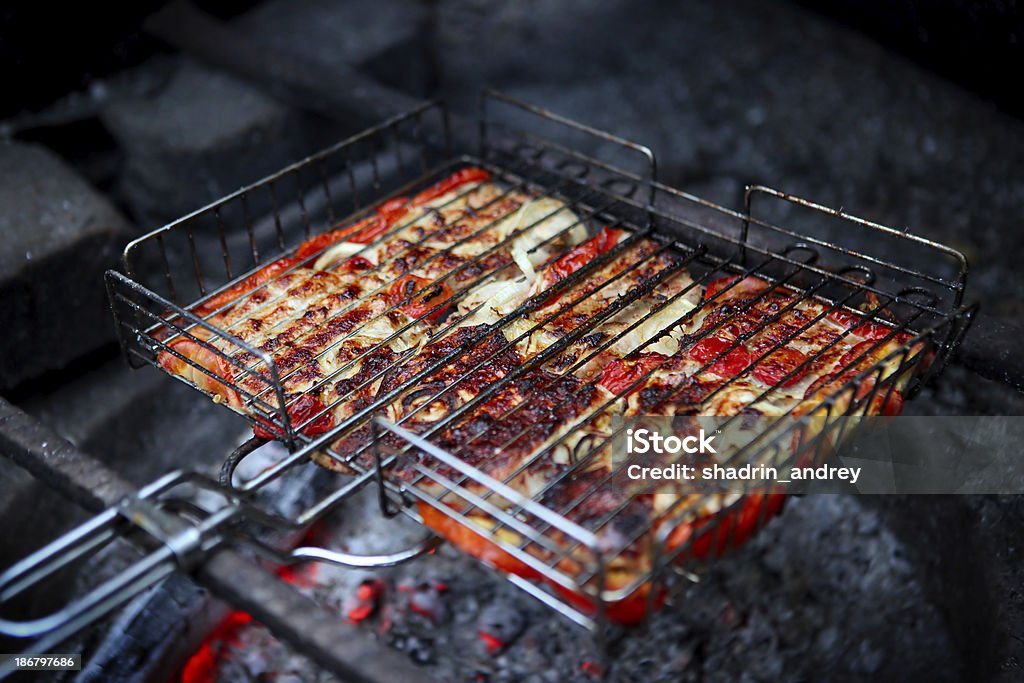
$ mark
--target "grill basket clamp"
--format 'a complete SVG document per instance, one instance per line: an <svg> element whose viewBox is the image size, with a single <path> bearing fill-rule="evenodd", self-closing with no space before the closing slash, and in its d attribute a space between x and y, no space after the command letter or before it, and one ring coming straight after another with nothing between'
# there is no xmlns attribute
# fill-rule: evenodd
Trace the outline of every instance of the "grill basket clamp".
<svg viewBox="0 0 1024 683"><path fill-rule="evenodd" d="M179 569L186 571L190 570L201 556L202 537L198 528L181 516L170 514L148 500L137 497L124 500L117 508L120 514L166 547L172 552Z"/></svg>

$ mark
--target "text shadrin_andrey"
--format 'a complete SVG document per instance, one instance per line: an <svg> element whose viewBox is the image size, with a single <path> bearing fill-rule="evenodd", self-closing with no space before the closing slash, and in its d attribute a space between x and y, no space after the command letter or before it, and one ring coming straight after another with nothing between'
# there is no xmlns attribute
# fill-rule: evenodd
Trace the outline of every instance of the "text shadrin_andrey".
<svg viewBox="0 0 1024 683"><path fill-rule="evenodd" d="M716 464L703 467L674 463L666 466L656 467L633 464L626 469L626 476L634 480L667 480L690 481L698 479L708 480L747 481L772 481L780 483L789 483L793 481L822 480L841 480L856 484L861 474L862 467L837 467L829 465L823 465L816 467L794 467L789 469L789 479L779 478L778 468L761 465L745 465L738 467L729 467Z"/></svg>

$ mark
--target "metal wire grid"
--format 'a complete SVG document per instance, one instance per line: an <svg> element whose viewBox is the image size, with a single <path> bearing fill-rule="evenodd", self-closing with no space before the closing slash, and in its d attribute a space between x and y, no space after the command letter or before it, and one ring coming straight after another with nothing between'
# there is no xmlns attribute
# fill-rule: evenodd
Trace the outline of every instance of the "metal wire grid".
<svg viewBox="0 0 1024 683"><path fill-rule="evenodd" d="M661 248L682 254L679 263L695 272L693 288L726 274L757 275L775 286L797 287L809 294L830 295L829 311L860 303L869 292L880 298L881 308L904 309L900 324L876 348L911 326L920 331L913 342L859 374L821 405L827 416L841 403L846 415L865 410L880 392L891 392L897 379L908 379L912 390L924 372L936 373L963 332L968 317L958 311L967 267L957 252L881 226L859 221L860 226L930 250L952 264L953 274L944 276L905 267L752 218L749 213L749 200L759 192L823 213L823 208L758 187L748 192L748 211L736 213L655 183L653 156L645 149L492 94L482 101L511 106L553 123L616 145L649 161L646 174L627 171L534 133L515 131L482 115L480 156L436 157L421 138L414 138L421 171L439 158L440 165L391 191L379 154L369 157L370 198L378 202L418 186L462 163L482 164L507 186L561 199L585 221L599 221L634 231L630 241L555 288L562 292L641 238L659 240ZM325 436L314 439L301 434L302 425L290 425L280 376L270 358L191 313L192 301L176 287L165 243L175 234L187 237L197 293L211 296L231 285L230 230L223 221L229 205L240 203L254 267L234 280L254 272L261 263L258 228L249 220L248 197L265 190L275 198L274 186L286 177L299 178L317 168L326 208L341 194L357 208L369 191L358 180L357 144L379 152L390 138L395 168L401 167L399 133L421 129L422 115L435 110L428 105L260 182L133 243L126 251L126 272L130 275L141 247L157 245L169 297L162 296L127 277L112 272L109 281L126 352L134 362L153 362L154 351L167 345L153 332L167 326L186 338L197 325L257 357L270 373L261 375L276 403L251 395L252 403L266 411L295 450L289 458L237 488L243 495L260 488L315 452L324 451L360 472L358 476L289 522L302 526L314 521L372 478L378 478L383 489L422 501L481 534L555 584L594 596L599 622L604 603L622 598L664 570L702 535L713 534L717 547L731 544L731 529L704 524L693 542L665 549L668 530L693 517L693 509L680 503L653 520L644 534L656 529L653 571L614 591L605 590L604 570L610 557L598 549L594 529L582 529L565 517L572 509L552 510L521 496L450 454L439 451L423 440L431 435L411 435L395 425L374 423L405 438L410 444L460 473L454 480L426 467L419 473L446 487L445 501L460 500L467 504L459 512L412 484L395 483L383 475L390 460L377 461L378 469L360 467L358 453L336 453L330 446L340 436L357 428L392 397L384 397ZM195 229L198 219L213 216L227 280L221 287L208 287ZM335 222L336 214L328 207L313 217L307 191L298 192L299 215L306 235ZM595 619L528 582L512 579L579 622L593 626ZM730 226L724 230L711 221L685 219L661 209L664 201L691 204ZM765 439L736 455L737 460L757 461L778 447L779 439ZM336 154L344 158L349 192L339 193L327 163ZM274 199L272 224L280 256L289 231ZM750 236L758 230L790 241L785 249L760 247ZM918 363L917 341L934 346L940 357L926 367ZM875 286L878 271L905 279L909 283L897 290ZM449 424L501 388L496 385L443 422ZM485 530L468 515L475 509L484 511L496 526ZM582 570L568 574L557 565L571 555ZM466 489L467 481L490 486L491 492L479 496ZM513 530L522 540L516 545L496 535L501 529ZM572 341L528 361L528 371ZM843 257L848 263L818 265L822 255ZM623 308L629 301L617 303L584 331ZM818 448L827 428L797 450ZM513 505L505 510L487 500L495 495ZM875 379L866 395L857 396L868 377ZM727 525L736 522L731 515L718 515ZM495 325L487 334L498 334L505 320ZM512 316L538 307L536 300ZM856 398L840 402L845 391ZM255 371L250 367L238 367L239 373ZM895 360L895 373L884 369ZM635 300L647 291L630 292Z"/></svg>
<svg viewBox="0 0 1024 683"><path fill-rule="evenodd" d="M725 514L704 522L688 543L665 550L667 534L698 517L697 510L701 503L681 499L614 547L601 549L596 532L613 521L628 503L628 499L583 529L571 521L571 513L604 486L609 486L634 460L627 460L561 508L540 507L535 500L590 464L584 458L549 481L530 501L504 485L569 438L566 434L533 455L501 483L459 460L459 450L447 454L423 438L438 430L432 427L425 435L415 435L396 425L381 422L382 426L401 436L410 444L392 458L399 458L415 449L432 457L438 465L418 465L419 478L402 485L403 491L468 527L550 581L571 590L583 590L598 602L614 602L630 595L659 572L655 569L638 574L629 584L606 591L604 572L609 563L633 544L656 529L655 565L672 562L706 535L714 535L716 555L732 545L732 529L716 528L723 519L735 525L735 517ZM823 445L838 440L846 423L831 418L865 413L879 395L884 403L900 379L914 383L921 371L935 371L935 366L922 367L917 343L962 334L963 327L950 320L948 325L930 328L880 363L859 374L821 405L822 417L794 420L792 425L779 418L782 429L769 430L735 453L727 464L766 463L780 467L806 457L815 461ZM422 481L440 484L445 492L440 498L424 492L417 484ZM603 442L593 446L596 452L635 422L628 420ZM577 421L582 424L616 400L611 399ZM505 529L521 539L519 543L509 542L499 534ZM561 564L571 558L578 571L566 571ZM482 494L472 492L470 485L484 485L489 490ZM866 394L859 390L868 377L874 380ZM472 514L476 511L483 513L488 524L484 526ZM758 515L763 523L768 499L764 499ZM441 475L442 466L458 473L455 477ZM494 498L512 503L508 508L492 503ZM795 447L784 446L794 434L798 440ZM803 430L813 422L823 422L807 432ZM578 611L574 619L590 625L590 618L579 619ZM653 370L633 384L638 386ZM733 507L745 504L739 499Z"/></svg>

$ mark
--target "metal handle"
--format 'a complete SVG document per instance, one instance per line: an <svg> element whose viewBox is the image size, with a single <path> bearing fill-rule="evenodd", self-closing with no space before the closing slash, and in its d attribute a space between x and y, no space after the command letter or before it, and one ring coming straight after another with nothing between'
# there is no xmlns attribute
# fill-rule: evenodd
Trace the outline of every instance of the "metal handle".
<svg viewBox="0 0 1024 683"><path fill-rule="evenodd" d="M176 531L166 536L166 542L105 582L53 612L42 617L20 621L0 617L0 633L19 639L36 639L23 649L24 653L47 652L84 627L104 617L179 569L186 558L198 557L193 551L199 547L202 531L179 519L180 525ZM150 534L164 536L152 523L165 524L167 520L143 510L147 502L142 498L131 498L125 504L102 513L12 566L0 576L0 606L38 586L75 561L92 555L125 533L124 522L130 520ZM11 659L0 662L0 676L5 676L14 670ZM144 525L137 522L140 515L148 518ZM170 526L161 528L170 532Z"/></svg>
<svg viewBox="0 0 1024 683"><path fill-rule="evenodd" d="M49 578L65 567L77 560L92 554L112 541L119 535L115 527L118 520L118 510L112 509L97 516L12 566L0 576L0 604L6 603ZM0 617L0 633L17 638L35 637L46 633L81 614L109 594L110 585L129 573L125 572L100 586L88 595L47 616L20 622Z"/></svg>
<svg viewBox="0 0 1024 683"><path fill-rule="evenodd" d="M431 533L406 548L389 553L362 555L313 546L302 546L287 552L280 552L263 544L249 541L245 543L275 563L282 565L288 565L306 561L322 562L350 568L363 569L375 569L399 565L433 551L443 543L442 539Z"/></svg>
<svg viewBox="0 0 1024 683"><path fill-rule="evenodd" d="M266 519L241 499L228 498L224 505L199 520L191 520L162 508L160 496L183 484L194 484L208 488L215 485L200 474L174 472L145 487L137 494L92 518L9 568L0 575L0 606L42 584L76 561L92 556L115 540L126 537L135 529L144 532L144 539L130 538L149 552L118 574L45 616L19 621L0 617L0 634L20 639L35 639L23 652L47 652L82 628L104 617L176 571L189 571L211 556L212 552L228 542L247 545L278 564L315 561L363 569L393 566L432 552L442 541L432 534L401 550L382 554L360 555L307 545L283 552L262 543L237 527L225 532L229 523L247 516L257 519ZM14 671L11 659L0 662L0 677Z"/></svg>
<svg viewBox="0 0 1024 683"><path fill-rule="evenodd" d="M971 333L967 335L957 352L957 358L964 366L985 378L1003 383L1019 391L1024 392L1024 355L1017 352L1016 342L1024 338L1024 327L1015 321L982 314L976 317L972 325Z"/></svg>
<svg viewBox="0 0 1024 683"><path fill-rule="evenodd" d="M161 509L156 498L179 486L193 483L204 484L202 476L177 470L156 480L116 506L103 512L0 573L0 606L49 580L74 562L92 556L118 538L126 538L132 530L142 530L146 539L137 543L145 553L141 558L111 578L45 616L19 621L0 617L0 633L19 639L36 639L23 652L46 652L87 625L102 618L179 569L189 569L222 540L217 530L238 514L237 506L225 505L197 522ZM13 671L12 660L0 661L0 677Z"/></svg>

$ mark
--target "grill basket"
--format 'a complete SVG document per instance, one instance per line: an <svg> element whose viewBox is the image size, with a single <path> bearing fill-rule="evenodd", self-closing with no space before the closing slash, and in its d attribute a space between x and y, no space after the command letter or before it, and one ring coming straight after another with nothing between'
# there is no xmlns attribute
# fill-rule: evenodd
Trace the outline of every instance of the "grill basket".
<svg viewBox="0 0 1024 683"><path fill-rule="evenodd" d="M699 563L741 542L737 511L752 500L745 494L695 528L686 542L668 542L674 530L694 519L701 502L681 498L616 548L604 547L595 531L618 514L614 510L589 528L571 521L566 512L525 497L430 442L430 433L417 435L381 417L384 396L323 435L307 437L289 416L283 373L270 356L193 311L317 234L367 215L386 200L414 192L466 166L484 167L502 187L563 201L590 231L605 224L630 231L633 240L652 239L691 272L695 288L727 275L747 275L827 301L829 310L872 304L895 318L891 337L908 330L913 339L852 378L820 403L813 416L793 417L753 439L732 457L732 463L785 463L818 458L826 444L842 439L843 417L861 415L881 395L883 402L899 381L908 396L942 369L968 327L973 311L962 306L967 266L960 252L903 231L876 224L759 185L746 188L743 211L731 210L659 183L654 156L650 149L490 91L481 96L477 141L465 143L466 126L451 127L443 104L427 103L297 163L136 240L125 249L123 272L108 272L107 285L122 348L131 367L157 366L158 353L171 353L213 379L219 378L170 347L172 339L191 339L217 355L246 407L225 405L247 419L277 429L290 455L246 481L234 482L233 470L260 442L249 443L230 457L220 482L199 473L173 473L144 489L139 496L11 568L0 580L0 594L7 600L128 529L142 530L149 553L134 570L46 619L26 625L3 623L3 632L53 643L167 575L176 567L188 568L221 543L244 544L281 563L314 559L358 566L393 564L434 548L436 539L394 555L366 559L316 547L281 553L250 533L253 524L291 530L307 528L367 484L378 485L383 514L403 512L417 519L426 508L483 537L529 571L507 578L577 623L604 632L608 610L627 598L642 596L648 612L682 577L690 577ZM286 518L258 504L256 493L319 452L355 472L299 514ZM651 566L624 585L609 586L607 573L625 547L641 538L649 539ZM400 454L382 451L379 437L366 444L372 458L336 449L338 438L368 424L378 436L388 431L403 444ZM393 459L411 450L420 453L419 480L401 482L388 474ZM769 518L772 496L761 495L756 509L757 527ZM596 319L550 350L551 355L599 323ZM433 495L415 484L421 480L443 485L444 495ZM182 500L194 500L201 489L205 502L182 515ZM615 426L618 435L630 426L626 419ZM529 359L525 372L546 359ZM555 287L572 287L572 275ZM623 299L609 315L631 303Z"/></svg>

